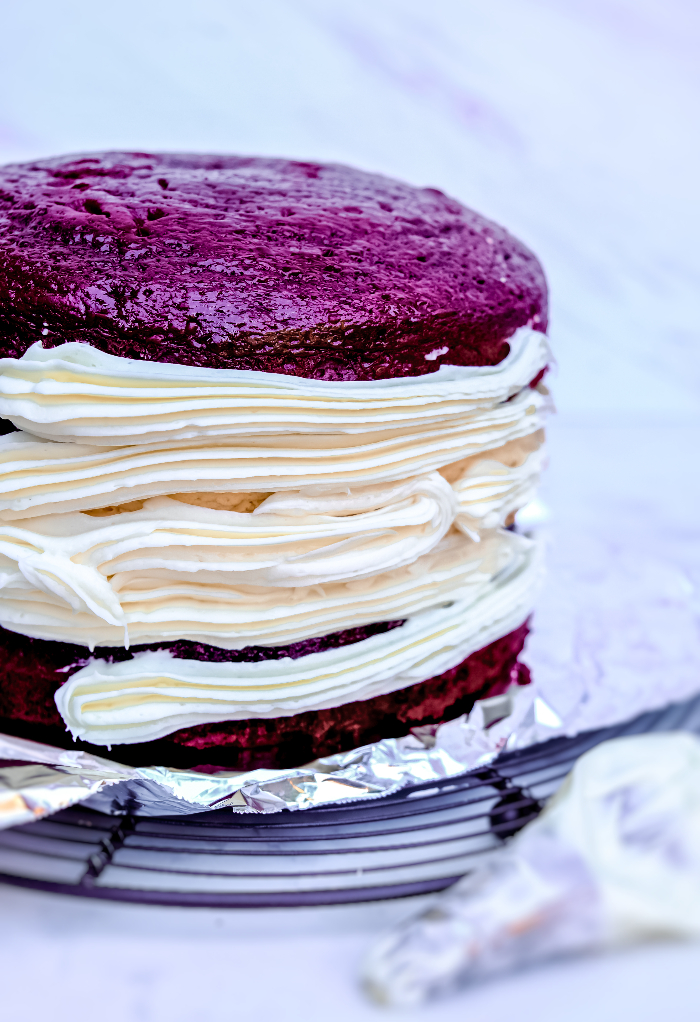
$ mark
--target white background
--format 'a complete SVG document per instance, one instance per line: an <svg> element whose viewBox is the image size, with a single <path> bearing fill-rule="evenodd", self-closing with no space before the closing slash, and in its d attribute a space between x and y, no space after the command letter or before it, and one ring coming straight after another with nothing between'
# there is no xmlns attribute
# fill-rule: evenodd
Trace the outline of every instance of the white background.
<svg viewBox="0 0 700 1022"><path fill-rule="evenodd" d="M550 584L541 602L529 655L540 683L561 714L592 725L700 689L700 643L692 581L700 581L698 442L700 438L700 235L698 111L700 7L691 0L269 0L170 0L54 0L0 1L0 162L105 148L226 151L342 161L443 189L506 226L535 249L545 265L552 292L551 339L560 366L555 391L560 414L551 427L552 465L544 491L553 510ZM356 965L375 932L411 907L403 905L309 912L222 913L89 904L6 888L0 891L3 1003L12 1019L199 1022L240 1018L338 1021L386 1017L365 1005L355 987ZM667 946L543 968L481 988L425 1012L425 1019L448 1020L696 1020L700 948Z"/></svg>

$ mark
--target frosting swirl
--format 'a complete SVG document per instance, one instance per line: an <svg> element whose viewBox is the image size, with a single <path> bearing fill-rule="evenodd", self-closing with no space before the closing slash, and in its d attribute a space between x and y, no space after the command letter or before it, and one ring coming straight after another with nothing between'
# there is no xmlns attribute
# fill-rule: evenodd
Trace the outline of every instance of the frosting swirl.
<svg viewBox="0 0 700 1022"><path fill-rule="evenodd" d="M20 359L0 359L0 413L21 429L0 439L0 624L42 640L71 638L89 648L187 640L233 649L251 645L277 646L387 619L406 619L404 626L344 648L292 660L222 665L175 659L166 651L144 653L116 665L93 659L56 694L59 709L73 733L99 744L148 741L194 723L298 713L388 693L450 669L476 650L520 625L530 611L540 569L538 552L530 541L503 530L507 515L532 497L543 459L542 427L549 404L546 388L529 386L550 359L546 337L525 327L512 337L510 355L496 367L444 367L430 376L366 382L327 382L274 374L203 369L118 358L74 342L46 351L36 344Z"/></svg>
<svg viewBox="0 0 700 1022"><path fill-rule="evenodd" d="M322 709L391 692L446 671L462 662L468 655L521 624L531 609L541 577L541 552L536 544L518 536L508 567L485 588L457 596L450 604L414 613L402 626L342 648L311 654L296 661L289 658L248 663L207 663L173 658L167 650L139 653L130 660L111 664L95 658L72 676L56 694L56 705L73 735L99 745L127 744L158 739L184 727L215 721L292 715L307 709Z"/></svg>
<svg viewBox="0 0 700 1022"><path fill-rule="evenodd" d="M481 415L477 424L453 423L413 431L363 435L361 445L355 435L296 436L254 435L240 438L235 446L221 440L192 440L114 448L98 448L80 444L42 441L20 431L0 438L0 518L7 520L56 511L83 510L176 492L216 491L221 492L274 491L319 485L335 489L405 479L499 447L512 440L535 432L542 427L548 404L547 397L526 387L513 399Z"/></svg>
<svg viewBox="0 0 700 1022"><path fill-rule="evenodd" d="M233 649L251 645L281 645L373 622L405 618L423 609L484 590L512 558L520 537L495 530L478 544L452 531L431 550L406 565L355 578L315 585L270 586L247 583L244 572L218 570L181 571L174 567L124 570L106 578L92 567L50 554L38 554L30 550L3 579L2 622L4 626L36 638L62 640L69 633L73 641L89 646L123 646L184 639Z"/></svg>

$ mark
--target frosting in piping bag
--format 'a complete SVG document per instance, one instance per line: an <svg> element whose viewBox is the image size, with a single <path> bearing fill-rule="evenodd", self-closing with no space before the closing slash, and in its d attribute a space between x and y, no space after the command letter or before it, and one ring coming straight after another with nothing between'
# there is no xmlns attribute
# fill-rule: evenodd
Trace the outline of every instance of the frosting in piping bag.
<svg viewBox="0 0 700 1022"><path fill-rule="evenodd" d="M97 744L122 744L155 740L186 726L215 721L292 715L307 709L322 709L395 691L454 667L473 652L521 624L529 612L541 577L541 556L537 545L519 537L507 569L480 591L457 598L449 604L415 613L403 626L343 648L314 653L295 661L289 658L251 663L223 664L175 659L166 651L138 653L132 660L109 664L96 659L74 674L56 694L56 705L73 735Z"/></svg>

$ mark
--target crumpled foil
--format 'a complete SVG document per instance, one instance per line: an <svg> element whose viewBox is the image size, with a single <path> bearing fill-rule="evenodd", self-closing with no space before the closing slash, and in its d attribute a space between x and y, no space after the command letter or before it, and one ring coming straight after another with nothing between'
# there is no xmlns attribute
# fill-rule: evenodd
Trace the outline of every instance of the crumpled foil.
<svg viewBox="0 0 700 1022"><path fill-rule="evenodd" d="M692 734L670 733L626 737L605 742L581 757L567 780L542 813L501 850L376 944L366 962L363 978L366 991L379 1004L410 1007L503 972L554 957L658 937L697 938L700 934L700 740Z"/></svg>
<svg viewBox="0 0 700 1022"><path fill-rule="evenodd" d="M229 807L235 813L273 813L285 809L298 810L331 803L350 803L387 796L404 787L455 776L490 763L499 753L551 738L561 732L562 722L531 686L515 687L503 695L479 701L469 714L439 725L419 727L403 738L383 740L354 750L319 759L295 769L206 774L157 766L133 768L83 752L62 749L0 734L0 828L28 822L80 802L105 813L149 816L182 815Z"/></svg>

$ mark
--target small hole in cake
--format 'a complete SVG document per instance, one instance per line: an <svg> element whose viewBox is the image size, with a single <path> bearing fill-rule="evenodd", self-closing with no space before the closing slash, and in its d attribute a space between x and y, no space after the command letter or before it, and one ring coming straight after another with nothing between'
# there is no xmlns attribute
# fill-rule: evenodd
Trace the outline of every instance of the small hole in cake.
<svg viewBox="0 0 700 1022"><path fill-rule="evenodd" d="M157 182L158 184L163 190L167 190L168 186L169 183L167 179L163 178L159 178Z"/></svg>
<svg viewBox="0 0 700 1022"><path fill-rule="evenodd" d="M272 494L255 492L247 493L226 493L197 492L193 493L172 494L171 498L187 504L208 508L214 510L223 510L241 513L251 513L265 501Z"/></svg>
<svg viewBox="0 0 700 1022"><path fill-rule="evenodd" d="M108 212L103 210L99 202L95 199L89 198L84 201L84 209L89 213L93 215L100 215L109 217L112 215Z"/></svg>
<svg viewBox="0 0 700 1022"><path fill-rule="evenodd" d="M160 209L149 209L148 213L146 213L146 220L159 220L163 216L169 215L164 210Z"/></svg>
<svg viewBox="0 0 700 1022"><path fill-rule="evenodd" d="M135 500L116 505L111 505L101 508L83 511L82 513L95 517L104 517L137 511L142 509L144 504L144 500Z"/></svg>

